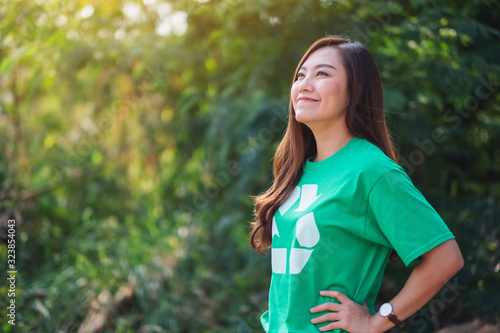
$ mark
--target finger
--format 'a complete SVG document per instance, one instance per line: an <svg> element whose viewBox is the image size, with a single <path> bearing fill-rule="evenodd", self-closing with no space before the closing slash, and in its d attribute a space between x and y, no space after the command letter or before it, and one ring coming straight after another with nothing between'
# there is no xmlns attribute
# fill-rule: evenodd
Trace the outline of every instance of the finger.
<svg viewBox="0 0 500 333"><path fill-rule="evenodd" d="M349 298L342 293L338 291L330 290L320 291L320 295L335 298L341 303L352 301Z"/></svg>
<svg viewBox="0 0 500 333"><path fill-rule="evenodd" d="M321 332L330 331L337 329L342 329L344 328L341 322L340 321L336 321L321 327L319 329Z"/></svg>
<svg viewBox="0 0 500 333"><path fill-rule="evenodd" d="M324 315L311 319L311 322L314 324L320 323L328 321L337 321L341 319L341 315L339 313L335 312L330 312Z"/></svg>
<svg viewBox="0 0 500 333"><path fill-rule="evenodd" d="M341 304L332 302L327 302L314 307L310 309L311 314L312 313L315 313L325 311L332 311L337 312L341 310Z"/></svg>

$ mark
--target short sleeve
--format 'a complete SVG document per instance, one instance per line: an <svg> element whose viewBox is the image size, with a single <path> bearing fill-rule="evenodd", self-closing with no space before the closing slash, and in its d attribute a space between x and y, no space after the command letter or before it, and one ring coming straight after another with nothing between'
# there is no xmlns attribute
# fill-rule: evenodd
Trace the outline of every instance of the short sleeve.
<svg viewBox="0 0 500 333"><path fill-rule="evenodd" d="M371 233L381 232L390 245L398 254L406 266L413 264L416 259L438 245L454 237L442 219L419 191L415 187L403 169L393 169L382 174L373 186L368 196L367 218L370 225L367 228L366 235L368 239Z"/></svg>

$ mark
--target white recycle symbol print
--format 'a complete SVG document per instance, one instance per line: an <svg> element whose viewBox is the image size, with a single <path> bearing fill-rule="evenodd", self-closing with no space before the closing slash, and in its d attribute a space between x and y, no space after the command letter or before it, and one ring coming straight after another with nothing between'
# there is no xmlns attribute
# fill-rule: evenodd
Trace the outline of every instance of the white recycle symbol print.
<svg viewBox="0 0 500 333"><path fill-rule="evenodd" d="M299 274L307 263L313 251L313 247L319 242L320 236L315 220L313 211L299 218L296 223L295 234L296 239L300 246L305 248L296 248L292 247L290 251L289 268L290 274ZM280 214L283 216L300 197L299 207L293 211L298 212L304 211L322 195L316 196L318 185L302 185L302 191L298 185L294 190L290 196L279 209ZM287 248L272 248L272 269L275 274L285 274L287 270ZM272 227L272 237L276 236L280 237L275 218L273 218Z"/></svg>

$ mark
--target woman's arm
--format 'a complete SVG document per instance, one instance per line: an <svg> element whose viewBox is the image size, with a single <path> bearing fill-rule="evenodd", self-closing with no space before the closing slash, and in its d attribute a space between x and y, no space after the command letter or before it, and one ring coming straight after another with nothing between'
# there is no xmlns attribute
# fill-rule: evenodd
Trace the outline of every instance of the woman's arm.
<svg viewBox="0 0 500 333"><path fill-rule="evenodd" d="M421 261L415 268L401 291L390 302L393 307L393 311L399 320L404 320L424 306L463 266L463 259L456 241L452 239L441 244L423 255ZM378 313L371 315L366 307L355 303L338 291L322 291L321 295L335 298L341 303L325 303L311 309L311 312L333 311L312 320L314 324L327 321L334 321L321 328L321 332L336 329L343 329L353 333L375 333L384 332L394 326L392 322Z"/></svg>

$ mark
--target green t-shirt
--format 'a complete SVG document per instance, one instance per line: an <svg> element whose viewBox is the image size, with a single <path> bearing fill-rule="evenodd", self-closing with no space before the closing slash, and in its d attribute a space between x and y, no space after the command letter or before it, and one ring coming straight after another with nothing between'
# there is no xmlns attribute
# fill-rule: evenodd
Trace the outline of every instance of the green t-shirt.
<svg viewBox="0 0 500 333"><path fill-rule="evenodd" d="M312 324L310 320L324 313L310 313L311 308L320 304L337 300L319 295L320 290L338 290L360 305L366 301L371 313L375 314L374 303L382 281L383 273L392 249L396 251L406 266L410 265L420 256L443 242L454 237L440 217L416 188L402 168L389 158L377 147L366 140L356 137L331 157L319 162L307 161L300 182L288 199L278 210L273 218L271 260L273 270L269 296L269 310L262 315L261 320L264 331L271 333L292 333L320 332L318 328L329 323ZM345 332L340 329L333 332Z"/></svg>

